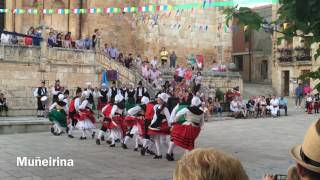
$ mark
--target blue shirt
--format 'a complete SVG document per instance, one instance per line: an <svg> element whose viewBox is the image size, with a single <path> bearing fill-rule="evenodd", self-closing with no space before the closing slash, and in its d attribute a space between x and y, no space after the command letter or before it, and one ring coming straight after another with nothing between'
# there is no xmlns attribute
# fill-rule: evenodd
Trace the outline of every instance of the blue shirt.
<svg viewBox="0 0 320 180"><path fill-rule="evenodd" d="M287 99L285 98L280 98L279 101L279 105L287 105L288 103Z"/></svg>
<svg viewBox="0 0 320 180"><path fill-rule="evenodd" d="M90 39L89 38L84 40L84 44L87 49L90 49L92 43Z"/></svg>
<svg viewBox="0 0 320 180"><path fill-rule="evenodd" d="M115 48L110 48L109 53L111 58L116 58L118 53L117 49Z"/></svg>
<svg viewBox="0 0 320 180"><path fill-rule="evenodd" d="M298 86L295 90L295 95L298 96L302 96L304 91L303 92L303 87Z"/></svg>

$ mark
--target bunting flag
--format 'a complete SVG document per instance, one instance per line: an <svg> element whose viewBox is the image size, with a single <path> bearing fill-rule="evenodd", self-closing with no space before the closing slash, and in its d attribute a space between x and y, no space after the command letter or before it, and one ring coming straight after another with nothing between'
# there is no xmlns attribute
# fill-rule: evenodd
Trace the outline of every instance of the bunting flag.
<svg viewBox="0 0 320 180"><path fill-rule="evenodd" d="M8 11L8 9L0 9L0 13L7 13Z"/></svg>
<svg viewBox="0 0 320 180"><path fill-rule="evenodd" d="M28 14L38 14L38 9L28 9Z"/></svg>
<svg viewBox="0 0 320 180"><path fill-rule="evenodd" d="M52 9L43 9L42 13L43 11L43 14L53 14L54 12L54 10Z"/></svg>
<svg viewBox="0 0 320 180"><path fill-rule="evenodd" d="M0 9L0 13L5 13L22 14L26 12L29 14L38 14L40 11L44 14L51 14L55 13L62 14L71 14L69 13L78 14L84 14L88 13L92 14L105 13L109 14L116 13L125 12L132 13L139 12L172 11L191 10L193 11L199 9L204 9L214 7L228 7L239 4L232 0L222 1L205 0L201 0L201 2L190 3L188 4L166 5L147 5L139 7L116 7L98 8L78 9L80 8L72 9L37 9L39 8L33 9L20 9L18 8L10 10L6 9ZM260 3L270 3L274 4L279 3L279 0L244 0L240 4L252 5Z"/></svg>

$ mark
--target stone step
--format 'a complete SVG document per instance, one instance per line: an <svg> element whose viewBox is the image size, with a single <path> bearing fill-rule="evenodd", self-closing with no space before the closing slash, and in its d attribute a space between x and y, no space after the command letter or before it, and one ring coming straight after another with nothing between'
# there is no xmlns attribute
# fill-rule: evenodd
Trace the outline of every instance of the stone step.
<svg viewBox="0 0 320 180"><path fill-rule="evenodd" d="M26 117L0 117L0 134L6 134L23 133L42 132L48 131L50 127L53 124L46 118L41 118L25 116Z"/></svg>

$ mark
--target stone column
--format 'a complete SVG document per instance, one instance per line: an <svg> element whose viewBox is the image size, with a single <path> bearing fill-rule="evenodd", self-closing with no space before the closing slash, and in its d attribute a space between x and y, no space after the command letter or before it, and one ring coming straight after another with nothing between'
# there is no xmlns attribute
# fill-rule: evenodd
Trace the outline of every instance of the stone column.
<svg viewBox="0 0 320 180"><path fill-rule="evenodd" d="M5 29L8 31L13 31L14 29L14 17L13 13L9 12L7 13L5 13ZM14 1L10 0L6 0L5 5L7 7L4 7L10 10L10 11L15 8L13 4L14 4Z"/></svg>
<svg viewBox="0 0 320 180"><path fill-rule="evenodd" d="M48 58L48 49L47 45L48 31L47 29L43 28L42 31L42 38L43 38L40 44L40 61L39 70L40 72L44 72L45 70L45 66L47 62Z"/></svg>
<svg viewBox="0 0 320 180"><path fill-rule="evenodd" d="M15 16L14 14L14 29L16 32L23 33L22 30L22 16L24 15L20 14L16 14ZM13 8L17 8L21 9L22 7L22 0L16 0L15 3L15 7Z"/></svg>
<svg viewBox="0 0 320 180"><path fill-rule="evenodd" d="M70 15L69 13L69 22L68 27L69 27L68 31L70 31L72 35L72 37L74 40L79 39L81 35L80 35L79 31L80 27L80 15L71 13ZM70 9L79 8L80 8L80 1L75 1L71 0L70 5Z"/></svg>

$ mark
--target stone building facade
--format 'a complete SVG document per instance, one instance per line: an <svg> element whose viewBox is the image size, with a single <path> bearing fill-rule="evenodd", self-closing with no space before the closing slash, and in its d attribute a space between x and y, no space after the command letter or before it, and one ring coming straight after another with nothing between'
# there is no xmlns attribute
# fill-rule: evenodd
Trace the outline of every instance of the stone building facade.
<svg viewBox="0 0 320 180"><path fill-rule="evenodd" d="M14 31L25 34L30 26L46 25L62 32L66 32L71 31L73 39L83 38L92 35L95 28L99 29L102 34L102 44L106 43L113 44L119 48L122 52L137 54L151 58L156 55L159 56L159 50L163 47L167 47L168 51L175 50L179 58L180 63L185 63L185 57L192 53L205 55L205 64L209 64L214 60L223 63L227 63L231 62L231 35L230 30L225 27L224 18L219 8L210 8L206 9L200 9L160 12L144 13L140 12L136 13L122 13L111 15L105 13L97 14L76 14L60 15L56 13L49 15L37 14L39 15L5 13L5 28L9 31ZM190 0L155 0L145 1L139 0L135 1L129 0L112 1L98 0L17 0L5 0L4 6L9 9L22 8L40 8L38 9L63 8L69 9L78 8L117 7L133 6L137 7L149 5L161 5L168 4L173 5L178 4L193 3L196 1Z"/></svg>
<svg viewBox="0 0 320 180"><path fill-rule="evenodd" d="M319 57L318 60L314 59L314 54L316 53L316 49L319 47L319 43L309 44L307 40L300 37L294 37L291 42L283 41L279 45L276 39L282 35L276 32L273 37L273 46L272 69L272 85L274 89L276 94L281 95L290 96L294 96L295 90L299 83L312 85L310 86L313 87L320 81L316 80L308 80L304 82L298 79L300 75L312 71L316 71L320 66ZM273 5L273 19L276 19L276 13L280 5Z"/></svg>
<svg viewBox="0 0 320 180"><path fill-rule="evenodd" d="M257 82L271 83L272 49L272 37L271 33L266 33L263 29L259 31L249 31L245 32L243 28L235 27L232 38L232 57L237 69L241 74L244 80L244 81ZM272 20L272 5L267 5L253 9L257 12L269 22Z"/></svg>

